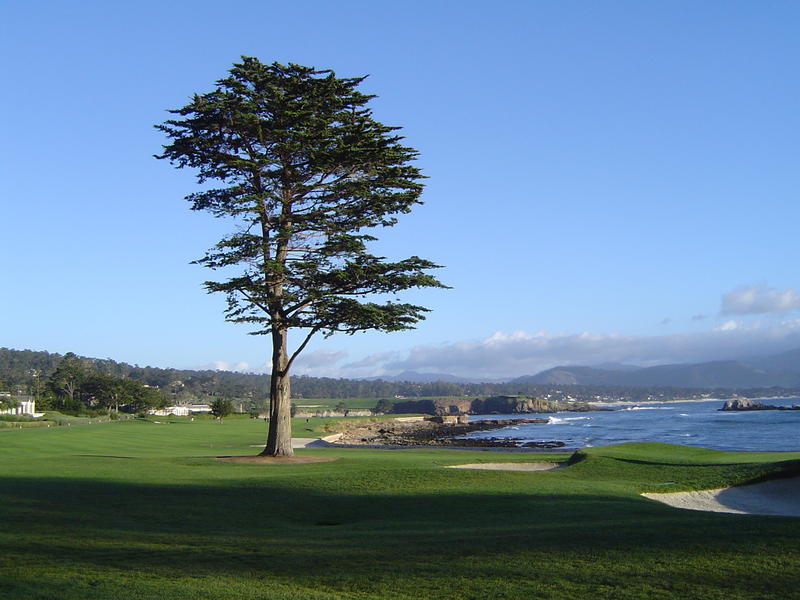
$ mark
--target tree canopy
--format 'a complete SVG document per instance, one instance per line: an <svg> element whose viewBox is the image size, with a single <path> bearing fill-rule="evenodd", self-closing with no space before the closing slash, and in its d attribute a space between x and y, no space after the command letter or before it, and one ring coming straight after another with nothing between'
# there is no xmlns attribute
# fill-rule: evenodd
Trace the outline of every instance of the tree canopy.
<svg viewBox="0 0 800 600"><path fill-rule="evenodd" d="M229 399L217 398L211 403L211 414L222 422L224 418L230 415L233 411L233 404Z"/></svg>
<svg viewBox="0 0 800 600"><path fill-rule="evenodd" d="M396 128L376 121L367 105L374 96L357 90L365 77L339 78L332 71L292 64L264 64L252 57L243 57L210 93L194 95L188 105L170 112L177 116L157 126L170 140L159 157L179 168L194 168L203 189L187 196L193 209L232 219L233 229L196 262L228 276L205 284L208 291L227 294L227 320L251 325L253 335L271 335L271 417L265 454L291 455L289 368L314 335L376 330L389 332L412 328L428 310L422 306L377 298L412 288L446 287L427 271L439 265L416 256L395 261L369 253L368 246L378 228L396 225L398 215L409 212L420 200L423 175L413 163L418 151L403 144ZM302 329L300 341L289 350L288 331Z"/></svg>
<svg viewBox="0 0 800 600"><path fill-rule="evenodd" d="M47 381L48 390L55 395L55 407L71 412L81 411L86 408L93 409L105 408L110 414L112 409L123 409L128 412L137 412L164 406L167 400L158 390L139 381L125 377L120 377L100 372L92 360L79 357L69 351L59 361Z"/></svg>

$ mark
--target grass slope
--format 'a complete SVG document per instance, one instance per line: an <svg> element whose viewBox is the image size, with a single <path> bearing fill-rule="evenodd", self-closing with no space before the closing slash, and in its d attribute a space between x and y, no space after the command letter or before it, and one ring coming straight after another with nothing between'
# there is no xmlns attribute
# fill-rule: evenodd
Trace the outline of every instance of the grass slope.
<svg viewBox="0 0 800 600"><path fill-rule="evenodd" d="M583 451L564 470L536 473L449 470L441 466L471 462L566 460L566 454L522 454L442 450L307 450L303 453L337 456L337 462L274 466L223 463L212 458L222 454L252 454L264 437L264 422L232 418L223 424L205 420L164 423L129 422L77 427L0 432L0 597L7 599L137 599L608 598L700 598L705 599L798 598L800 519L712 514L678 510L639 497L639 492L704 488L797 470L800 453L728 453L660 444L628 444Z"/></svg>

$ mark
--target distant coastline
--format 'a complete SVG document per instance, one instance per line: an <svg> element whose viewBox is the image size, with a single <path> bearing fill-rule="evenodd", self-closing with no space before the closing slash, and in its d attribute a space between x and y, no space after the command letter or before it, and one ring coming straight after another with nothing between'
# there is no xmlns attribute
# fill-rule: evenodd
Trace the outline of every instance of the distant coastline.
<svg viewBox="0 0 800 600"><path fill-rule="evenodd" d="M485 434L471 433L467 437L508 437L526 441L555 440L564 442L567 447L589 447L632 442L657 442L695 446L719 450L738 451L800 451L800 442L796 433L800 424L800 410L765 410L721 411L725 401L719 398L708 398L701 400L650 402L617 402L607 407L615 410L597 412L548 414L549 423L534 426L522 425ZM799 401L797 397L776 399L766 404L789 406Z"/></svg>
<svg viewBox="0 0 800 600"><path fill-rule="evenodd" d="M624 401L613 401L609 402L595 401L587 402L592 405L597 405L606 407L613 406L625 406L648 405L656 404L689 403L718 402L723 403L731 398L705 398L703 399L685 399L663 400ZM749 399L754 400L800 400L800 396L790 395L785 396L757 396Z"/></svg>

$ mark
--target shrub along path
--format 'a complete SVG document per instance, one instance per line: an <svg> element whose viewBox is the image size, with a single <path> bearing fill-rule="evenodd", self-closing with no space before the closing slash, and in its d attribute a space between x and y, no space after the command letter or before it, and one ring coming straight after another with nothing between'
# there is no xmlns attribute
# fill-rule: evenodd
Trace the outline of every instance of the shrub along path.
<svg viewBox="0 0 800 600"><path fill-rule="evenodd" d="M638 496L642 492L715 488L797 469L800 453L728 453L660 444L628 444L579 452L567 468L535 473L447 469L443 466L482 462L564 461L568 455L431 450L299 450L298 455L338 458L335 462L277 465L224 463L215 456L252 454L265 433L262 421L229 419L223 424L203 420L160 424L132 422L81 428L34 429L5 432L0 439L0 597L7 599L153 599L594 598L700 599L798 598L800 519L704 513L675 509Z"/></svg>

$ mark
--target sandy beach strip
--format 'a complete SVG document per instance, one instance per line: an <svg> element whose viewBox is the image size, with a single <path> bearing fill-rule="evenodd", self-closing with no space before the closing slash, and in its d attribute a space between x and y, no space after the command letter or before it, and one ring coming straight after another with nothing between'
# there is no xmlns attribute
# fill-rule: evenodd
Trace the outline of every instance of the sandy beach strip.
<svg viewBox="0 0 800 600"><path fill-rule="evenodd" d="M800 516L800 476L787 479L778 479L750 485L699 491L670 493L645 493L641 496L678 508L691 510L740 514L786 516Z"/></svg>

